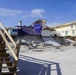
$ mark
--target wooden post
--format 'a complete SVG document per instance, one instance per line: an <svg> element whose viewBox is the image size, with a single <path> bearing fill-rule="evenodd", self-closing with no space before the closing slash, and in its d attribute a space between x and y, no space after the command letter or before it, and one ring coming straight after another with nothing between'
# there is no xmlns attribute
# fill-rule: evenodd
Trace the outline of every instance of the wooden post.
<svg viewBox="0 0 76 75"><path fill-rule="evenodd" d="M14 53L15 51L16 56L19 57L20 47L21 40L18 40L16 43L16 47ZM16 66L18 62L19 61L15 61L14 59L14 65Z"/></svg>

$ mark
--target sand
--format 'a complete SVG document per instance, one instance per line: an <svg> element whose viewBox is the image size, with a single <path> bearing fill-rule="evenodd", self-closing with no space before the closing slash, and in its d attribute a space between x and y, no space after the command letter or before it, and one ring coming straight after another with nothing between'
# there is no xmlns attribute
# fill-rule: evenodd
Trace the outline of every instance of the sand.
<svg viewBox="0 0 76 75"><path fill-rule="evenodd" d="M18 65L19 75L76 75L76 47L74 46L64 46L59 49L53 48L55 47L50 47L48 48L46 47L42 49L37 50L33 49L28 49L27 47L23 46L22 46L20 50L19 59Z"/></svg>

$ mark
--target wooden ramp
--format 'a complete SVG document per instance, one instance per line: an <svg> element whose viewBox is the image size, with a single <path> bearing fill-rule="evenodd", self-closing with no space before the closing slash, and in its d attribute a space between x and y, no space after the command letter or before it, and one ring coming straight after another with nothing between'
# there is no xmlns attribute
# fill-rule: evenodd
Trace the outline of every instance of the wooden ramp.
<svg viewBox="0 0 76 75"><path fill-rule="evenodd" d="M17 70L17 66L19 51L20 47L19 43L15 43L11 36L10 36L5 28L2 24L1 22L0 24L1 29L2 28L0 31L0 75L17 75L18 74ZM8 38L11 42L12 43L14 48L12 48L8 41L6 37L8 37ZM8 48L6 51L6 46ZM7 51L8 50L10 51ZM11 53L8 53L9 52Z"/></svg>

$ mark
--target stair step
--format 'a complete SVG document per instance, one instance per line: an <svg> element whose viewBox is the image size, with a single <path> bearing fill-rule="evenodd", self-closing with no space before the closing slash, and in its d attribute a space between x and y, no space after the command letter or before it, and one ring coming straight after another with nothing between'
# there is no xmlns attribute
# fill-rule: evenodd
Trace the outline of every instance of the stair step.
<svg viewBox="0 0 76 75"><path fill-rule="evenodd" d="M1 53L6 53L6 50L0 50Z"/></svg>
<svg viewBox="0 0 76 75"><path fill-rule="evenodd" d="M2 61L4 62L0 62L1 63L15 63L12 61Z"/></svg>
<svg viewBox="0 0 76 75"><path fill-rule="evenodd" d="M0 68L14 68L14 66L3 66L1 67Z"/></svg>
<svg viewBox="0 0 76 75"><path fill-rule="evenodd" d="M0 47L5 47L5 44L0 44Z"/></svg>
<svg viewBox="0 0 76 75"><path fill-rule="evenodd" d="M0 60L3 59L6 61L10 61L10 57L0 57Z"/></svg>
<svg viewBox="0 0 76 75"><path fill-rule="evenodd" d="M12 64L9 65L8 63L6 64L2 64L1 68L0 66L1 72L9 72L10 70L10 72L18 70L15 68L17 67ZM7 67L7 65L8 65L8 66Z"/></svg>
<svg viewBox="0 0 76 75"><path fill-rule="evenodd" d="M4 50L5 48L5 46L0 46L0 50Z"/></svg>
<svg viewBox="0 0 76 75"><path fill-rule="evenodd" d="M8 64L8 66L10 66L15 62L11 61L2 61L4 62L0 62L2 64Z"/></svg>
<svg viewBox="0 0 76 75"><path fill-rule="evenodd" d="M11 57L0 57L0 58L4 58L7 59Z"/></svg>
<svg viewBox="0 0 76 75"><path fill-rule="evenodd" d="M0 75L17 75L14 73L18 73L15 71L11 72L4 72L0 73Z"/></svg>
<svg viewBox="0 0 76 75"><path fill-rule="evenodd" d="M0 57L8 57L9 55L9 53L0 53Z"/></svg>

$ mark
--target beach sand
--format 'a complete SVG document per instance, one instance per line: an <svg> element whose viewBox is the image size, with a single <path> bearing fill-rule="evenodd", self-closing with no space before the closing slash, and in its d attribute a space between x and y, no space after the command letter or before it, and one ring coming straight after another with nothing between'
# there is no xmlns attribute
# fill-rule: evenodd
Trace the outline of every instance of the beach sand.
<svg viewBox="0 0 76 75"><path fill-rule="evenodd" d="M65 46L59 48L61 49L57 49L54 47L50 47L48 48L46 47L42 49L37 50L31 49L26 48L28 47L22 46L20 50L19 59L18 65L19 69L18 67L19 71L19 75L76 75L76 47L74 46Z"/></svg>

